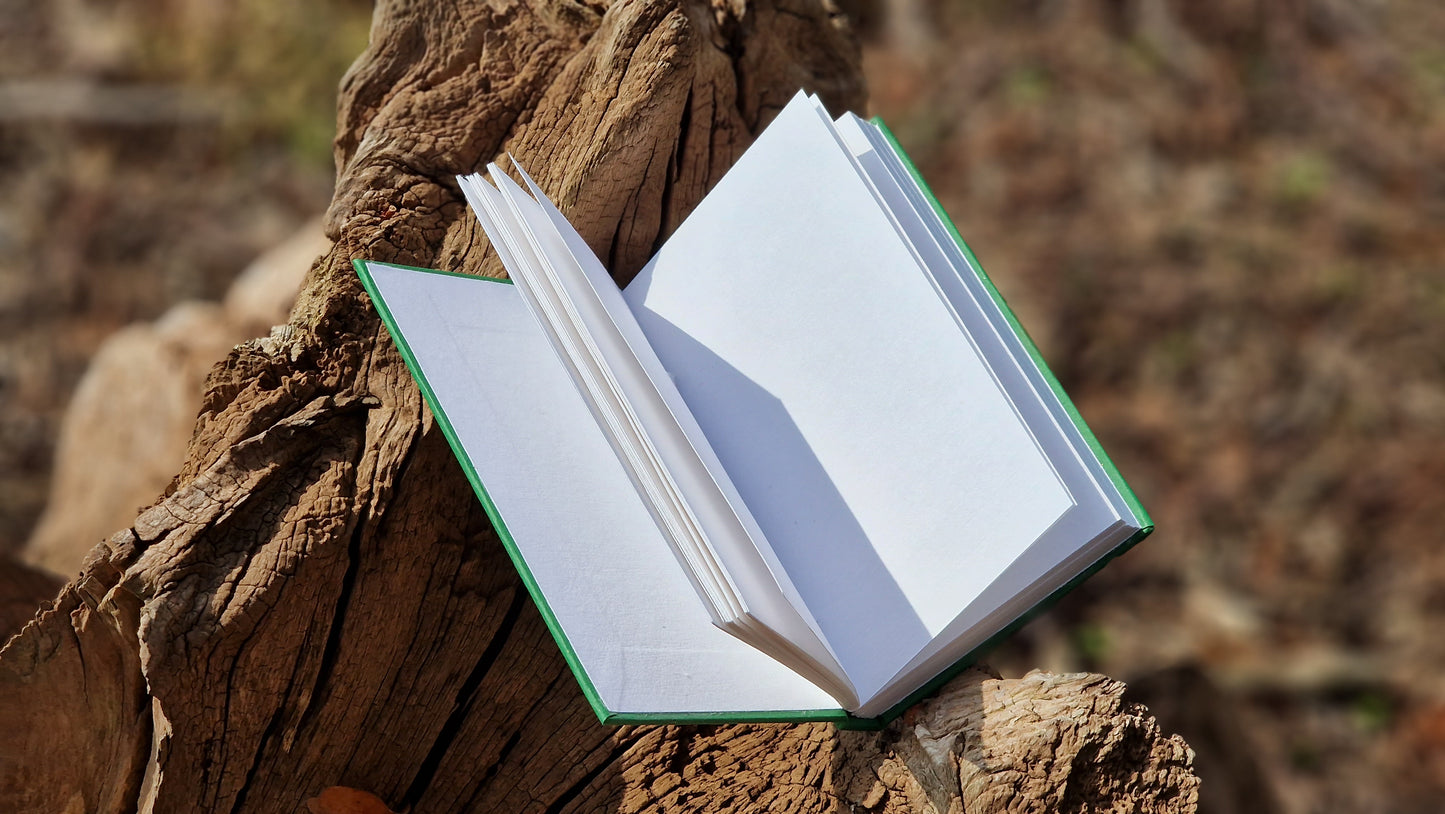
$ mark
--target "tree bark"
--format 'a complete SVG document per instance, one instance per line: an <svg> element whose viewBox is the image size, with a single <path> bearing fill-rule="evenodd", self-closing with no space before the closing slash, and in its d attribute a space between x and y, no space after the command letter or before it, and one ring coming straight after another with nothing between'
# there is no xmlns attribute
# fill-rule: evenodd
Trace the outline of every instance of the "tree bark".
<svg viewBox="0 0 1445 814"><path fill-rule="evenodd" d="M212 372L185 464L161 500L92 553L83 570L0 654L0 808L23 811L295 811L331 785L370 791L399 811L878 811L1193 811L1197 784L1184 741L1163 735L1141 707L1121 701L1122 685L1100 676L1035 674L1009 682L972 670L882 733L841 733L827 725L603 728L591 713L348 264L353 256L494 275L502 272L451 180L508 150L522 160L624 283L799 86L815 90L836 110L863 104L857 45L827 0L619 0L615 2L382 0L376 8L371 45L342 83L337 143L338 185L326 224L335 247L313 265L289 324L235 350Z"/></svg>

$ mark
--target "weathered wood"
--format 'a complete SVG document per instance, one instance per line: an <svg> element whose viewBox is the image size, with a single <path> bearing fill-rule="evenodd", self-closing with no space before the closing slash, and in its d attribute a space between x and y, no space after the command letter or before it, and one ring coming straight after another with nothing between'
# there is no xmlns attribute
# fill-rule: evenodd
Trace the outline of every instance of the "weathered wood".
<svg viewBox="0 0 1445 814"><path fill-rule="evenodd" d="M295 811L333 784L373 792L397 811L835 811L1192 810L1195 786L1185 743L1163 736L1141 708L1120 702L1121 685L1099 676L1032 676L1010 682L971 672L882 734L840 733L828 726L601 727L590 712L348 265L353 256L495 274L500 270L450 180L508 150L521 157L622 279L633 273L797 86L814 88L836 109L862 105L857 51L841 17L819 0L620 0L614 3L389 0L378 4L370 47L343 82L337 150L339 178L327 225L335 247L313 266L288 328L238 348L212 374L186 462L166 496L93 553L80 578L0 653L0 732L15 733L0 751L0 807L31 811Z"/></svg>

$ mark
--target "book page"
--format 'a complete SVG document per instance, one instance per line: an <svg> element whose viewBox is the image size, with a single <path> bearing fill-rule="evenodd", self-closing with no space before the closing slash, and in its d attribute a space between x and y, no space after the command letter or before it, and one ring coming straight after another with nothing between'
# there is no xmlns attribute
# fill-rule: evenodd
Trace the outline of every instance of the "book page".
<svg viewBox="0 0 1445 814"><path fill-rule="evenodd" d="M1060 562L1069 559L1124 517L1118 506L1123 502L1070 420L1060 420L1061 405L1050 389L1035 384L1042 378L1037 364L1022 352L1021 344L992 298L981 291L982 282L948 234L912 179L901 173L901 162L874 126L849 113L834 123L834 128L852 154L880 205L885 207L903 239L909 243L945 307L974 344L1015 411L1068 490L1076 506L1045 532L984 594L969 605L950 627L976 625L1002 601L1025 592Z"/></svg>
<svg viewBox="0 0 1445 814"><path fill-rule="evenodd" d="M949 231L949 226L934 212L925 195L879 127L847 113L838 122L840 131L854 130L867 146L848 140L850 149L867 165L866 152L874 162L864 168L900 219L902 228L915 245L935 247L926 265L942 296L953 306L974 337L989 337L992 341L983 351L1016 403L1056 466L1069 469L1060 473L1067 483L1092 483L1118 518L1126 518L1137 527L1139 523L1073 421L1067 409L1053 393L1037 363L1031 357L1005 315L986 290L981 272L973 266Z"/></svg>
<svg viewBox="0 0 1445 814"><path fill-rule="evenodd" d="M1038 363L1030 357L999 304L987 293L980 273L973 267L879 128L848 113L835 122L835 130L856 158L877 199L885 203L904 238L914 247L941 298L974 341L1031 433L1055 467L1077 504L1008 567L988 589L968 603L947 629L903 668L875 698L860 708L859 715L879 715L938 672L971 651L1130 536L1139 525L1054 393L1046 384Z"/></svg>
<svg viewBox="0 0 1445 814"><path fill-rule="evenodd" d="M536 317L665 534L666 539L720 626L784 662L832 693L847 708L855 707L859 698L782 569L767 562L772 550L752 538L762 536L713 455L611 280L573 229L534 185L536 201L493 165L489 168L495 188L476 177L460 179L488 233L507 247L503 258Z"/></svg>
<svg viewBox="0 0 1445 814"><path fill-rule="evenodd" d="M695 592L667 550L666 542L538 323L533 318L515 286L500 281L368 263L383 314L466 469L524 575L534 581L543 613L550 614L564 652L570 651L607 710L626 713L781 712L837 708L827 694L770 657L715 627Z"/></svg>
<svg viewBox="0 0 1445 814"><path fill-rule="evenodd" d="M881 687L1075 504L976 348L940 299L914 252L878 205L847 151L805 98L790 103L624 293L640 324L862 697Z"/></svg>
<svg viewBox="0 0 1445 814"><path fill-rule="evenodd" d="M475 177L461 179L462 187L527 304L629 475L716 623L721 624L744 612L735 586L718 563L714 552L699 535L696 517L677 498L677 486L668 468L658 462L657 450L640 430L634 410L619 386L616 375L599 350L597 339L579 320L574 305L558 288L544 247L537 240L506 188L498 189Z"/></svg>

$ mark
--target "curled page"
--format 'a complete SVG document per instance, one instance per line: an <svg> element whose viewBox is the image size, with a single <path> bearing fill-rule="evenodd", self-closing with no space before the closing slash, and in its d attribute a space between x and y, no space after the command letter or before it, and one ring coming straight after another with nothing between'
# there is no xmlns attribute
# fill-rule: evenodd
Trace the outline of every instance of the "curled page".
<svg viewBox="0 0 1445 814"><path fill-rule="evenodd" d="M499 254L575 379L688 575L718 626L769 653L833 695L848 708L859 703L850 681L736 492L613 283L591 251L528 176L535 200L494 166L489 169L495 187L476 175L461 179L463 188L494 243L505 244Z"/></svg>

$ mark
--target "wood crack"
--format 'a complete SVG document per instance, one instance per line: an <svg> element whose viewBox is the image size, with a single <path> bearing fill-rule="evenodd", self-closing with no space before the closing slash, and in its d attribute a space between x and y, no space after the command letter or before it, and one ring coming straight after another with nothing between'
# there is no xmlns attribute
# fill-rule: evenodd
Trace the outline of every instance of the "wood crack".
<svg viewBox="0 0 1445 814"><path fill-rule="evenodd" d="M283 708L279 704L263 731L255 749L249 768L230 809L231 814L236 814L244 810L245 802L255 780L264 758L267 744L271 741L281 723Z"/></svg>
<svg viewBox="0 0 1445 814"><path fill-rule="evenodd" d="M310 695L310 702L302 711L294 728L298 731L309 723L315 711L322 707L326 694L326 689L332 677L345 628L345 624L362 557L361 540L367 529L366 524L357 522L348 538L347 553L347 564L343 573L334 611L322 652Z"/></svg>
<svg viewBox="0 0 1445 814"><path fill-rule="evenodd" d="M424 794L461 729L466 717L472 706L477 689L494 665L504 646L508 643L525 604L528 600L526 592L514 586L510 603L491 640L457 693L451 713L439 731L412 782L402 797L403 808L414 805Z"/></svg>
<svg viewBox="0 0 1445 814"><path fill-rule="evenodd" d="M626 751L628 747L624 744L618 744L612 748L604 759L558 795L545 809L545 814L560 814L565 808L576 800L606 771L611 768Z"/></svg>

